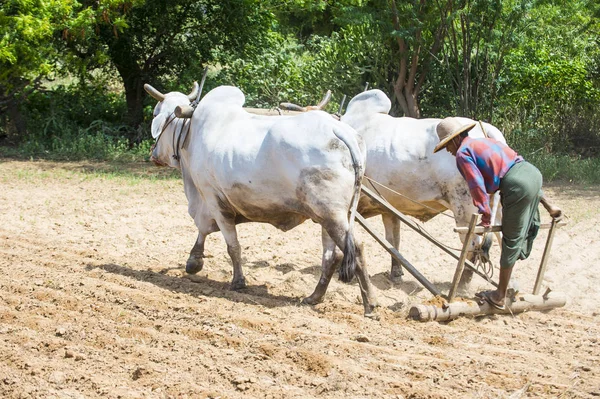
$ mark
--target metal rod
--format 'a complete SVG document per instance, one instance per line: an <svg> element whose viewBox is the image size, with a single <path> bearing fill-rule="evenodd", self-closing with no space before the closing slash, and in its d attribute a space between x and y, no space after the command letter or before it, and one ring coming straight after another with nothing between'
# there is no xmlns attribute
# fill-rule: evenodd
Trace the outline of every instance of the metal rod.
<svg viewBox="0 0 600 399"><path fill-rule="evenodd" d="M393 257L400 262L405 269L412 275L429 291L435 296L441 295L441 292L430 282L407 260L384 238L374 231L366 224L366 220L358 212L356 215L356 219L362 227L386 249L391 255Z"/></svg>
<svg viewBox="0 0 600 399"><path fill-rule="evenodd" d="M474 213L471 218L467 234L464 241L462 251L460 257L458 261L451 288L448 295L448 301L452 302L455 296L456 292L458 288L459 282L463 273L467 254L473 232L476 226L478 218L478 214Z"/></svg>
<svg viewBox="0 0 600 399"><path fill-rule="evenodd" d="M553 219L550 228L546 242L538 272L534 286L533 292L534 296L538 294L541 287L542 281L546 270L547 262L552 244L555 228L555 227L560 223Z"/></svg>
<svg viewBox="0 0 600 399"><path fill-rule="evenodd" d="M445 252L456 260L460 257L440 243L433 240L426 234L411 220L406 216L390 205L378 195L363 185L362 188L363 193L379 203L408 226L428 240L433 244ZM473 263L467 260L466 260L464 265L476 274L486 280L489 280L487 276L475 267ZM492 281L491 284L497 287L497 283ZM476 227L475 234L480 227Z"/></svg>

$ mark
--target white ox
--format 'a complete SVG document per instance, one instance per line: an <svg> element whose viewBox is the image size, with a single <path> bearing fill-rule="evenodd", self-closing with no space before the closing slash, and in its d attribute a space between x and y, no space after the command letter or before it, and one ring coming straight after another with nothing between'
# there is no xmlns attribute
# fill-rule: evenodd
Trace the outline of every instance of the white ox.
<svg viewBox="0 0 600 399"><path fill-rule="evenodd" d="M435 128L442 119L417 119L406 117L395 118L387 114L392 106L389 99L381 90L368 90L354 97L349 103L346 112L340 119L355 129L365 140L367 148L367 168L364 175L402 194L398 195L375 185L384 198L399 211L423 221L428 220L447 209L453 212L457 226L468 226L471 214L478 212L474 205L466 182L457 169L455 158L445 150L434 154L433 149L439 141ZM360 199L358 212L366 218L381 214L385 229L386 239L398 250L400 239L400 221L377 203L364 195ZM495 127L487 123L483 123L486 134L490 137L505 143L504 135ZM401 279L402 271L398 262L392 259L391 279L397 281ZM481 126L479 122L468 134L472 137L484 137ZM472 278L472 271L465 269L461 285L466 284ZM467 118L460 118L464 124L477 122ZM365 179L364 185L370 186L369 180Z"/></svg>
<svg viewBox="0 0 600 399"><path fill-rule="evenodd" d="M372 315L376 302L362 254L361 245L355 244L352 227L365 165L365 145L353 129L320 111L294 116L259 116L248 113L242 108L246 98L239 89L229 86L216 87L202 99L194 111L189 106L199 90L196 83L193 92L188 95L177 92L162 94L147 84L145 88L157 101L151 130L156 142L151 159L158 164L179 168L182 173L189 214L193 218L199 233L186 264L187 273L196 273L203 268L204 245L207 235L220 230L224 236L233 265L232 290L245 287L242 265L241 249L236 232L236 224L244 222L264 222L286 231L309 219L321 225L324 247L322 262L323 272L314 293L304 301L311 304L321 301L334 271L341 259L340 280L348 282L357 274L366 315ZM177 118L173 115L178 106L193 112L191 120ZM187 132L186 120L192 125ZM337 247L343 252L343 260Z"/></svg>

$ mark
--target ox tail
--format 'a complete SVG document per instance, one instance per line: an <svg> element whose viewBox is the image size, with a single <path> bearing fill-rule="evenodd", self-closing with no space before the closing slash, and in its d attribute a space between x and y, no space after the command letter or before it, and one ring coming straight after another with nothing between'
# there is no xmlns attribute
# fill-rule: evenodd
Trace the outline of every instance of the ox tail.
<svg viewBox="0 0 600 399"><path fill-rule="evenodd" d="M354 222L356 217L358 204L360 196L363 174L364 176L365 164L356 136L352 135L347 129L341 130L334 129L334 134L349 148L355 174L354 190L349 211L348 230L346 231L342 262L339 271L339 280L343 282L348 283L352 281L355 274L357 259L357 251L354 238Z"/></svg>

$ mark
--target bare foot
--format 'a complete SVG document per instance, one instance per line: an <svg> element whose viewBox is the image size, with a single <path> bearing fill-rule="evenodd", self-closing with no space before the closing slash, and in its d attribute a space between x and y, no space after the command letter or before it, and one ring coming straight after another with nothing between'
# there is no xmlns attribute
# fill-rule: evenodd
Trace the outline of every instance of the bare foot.
<svg viewBox="0 0 600 399"><path fill-rule="evenodd" d="M475 295L480 298L485 300L490 305L495 308L499 310L505 310L505 297L500 298L500 293L496 290L492 291L483 291Z"/></svg>

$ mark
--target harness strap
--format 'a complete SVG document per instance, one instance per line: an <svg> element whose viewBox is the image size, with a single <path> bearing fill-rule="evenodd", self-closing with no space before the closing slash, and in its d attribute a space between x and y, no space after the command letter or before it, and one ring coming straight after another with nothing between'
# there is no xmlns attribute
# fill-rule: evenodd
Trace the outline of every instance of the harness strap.
<svg viewBox="0 0 600 399"><path fill-rule="evenodd" d="M184 148L186 144L191 126L191 120L185 119L179 119L176 123L175 130L173 136L173 146L174 154L171 156L176 160L180 161L180 149ZM177 134L177 126L181 120L181 123L179 130L179 134ZM187 125L187 129L184 134L184 129ZM182 136L185 136L184 139L182 144Z"/></svg>
<svg viewBox="0 0 600 399"><path fill-rule="evenodd" d="M170 118L162 129L157 138L155 143L152 145L151 150L152 150L155 148L159 141L162 136L162 134L173 120L177 119L176 118L174 115L174 113L171 113L168 118Z"/></svg>

